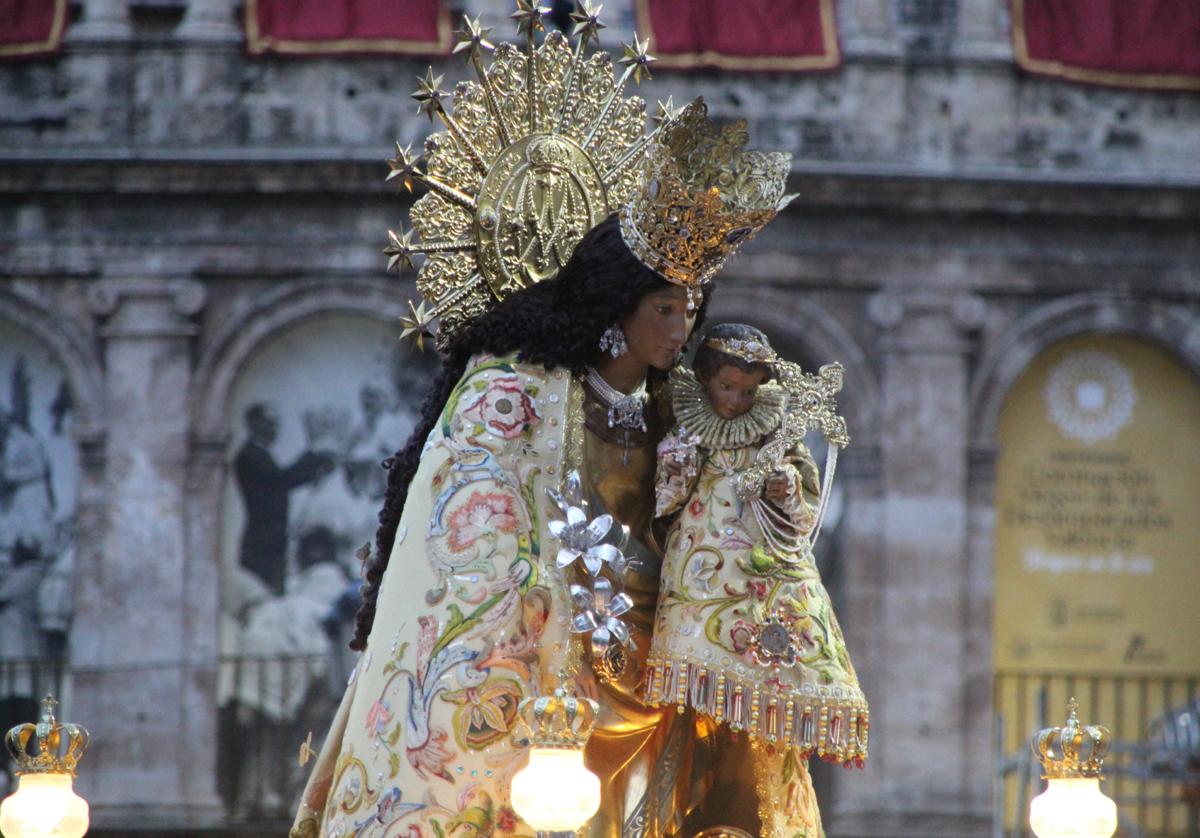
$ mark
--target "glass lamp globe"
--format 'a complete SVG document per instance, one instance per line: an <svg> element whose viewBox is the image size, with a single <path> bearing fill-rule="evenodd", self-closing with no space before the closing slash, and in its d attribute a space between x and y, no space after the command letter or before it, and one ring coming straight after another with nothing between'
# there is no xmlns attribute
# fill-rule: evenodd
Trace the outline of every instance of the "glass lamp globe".
<svg viewBox="0 0 1200 838"><path fill-rule="evenodd" d="M1111 838L1118 826L1117 810L1114 802L1099 789L1099 778L1090 777L1048 779L1048 788L1030 802L1030 827L1038 838Z"/></svg>
<svg viewBox="0 0 1200 838"><path fill-rule="evenodd" d="M17 766L18 786L15 792L0 802L0 832L6 838L82 838L89 826L89 806L72 788L76 768L89 740L87 730L77 724L59 724L53 714L57 703L51 695L43 698L41 716L38 722L19 725L9 730L4 740Z"/></svg>
<svg viewBox="0 0 1200 838"><path fill-rule="evenodd" d="M535 747L530 750L529 764L513 777L511 788L512 807L521 818L538 832L564 832L573 833L587 822L599 808L601 797L599 778L584 766L582 748Z"/></svg>
<svg viewBox="0 0 1200 838"><path fill-rule="evenodd" d="M34 773L19 775L17 791L0 802L0 832L7 838L82 838L89 827L89 808L87 803L73 791L71 774L66 773Z"/></svg>

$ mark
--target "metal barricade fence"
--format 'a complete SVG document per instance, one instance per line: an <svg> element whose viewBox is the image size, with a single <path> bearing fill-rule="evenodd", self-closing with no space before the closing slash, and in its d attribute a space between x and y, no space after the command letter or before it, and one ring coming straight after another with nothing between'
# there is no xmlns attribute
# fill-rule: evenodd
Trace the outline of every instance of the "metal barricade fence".
<svg viewBox="0 0 1200 838"><path fill-rule="evenodd" d="M318 749L344 690L344 680L331 669L335 665L330 656L257 657L233 656L221 658L218 682L219 742L218 753L218 791L232 819L270 819L291 817L311 766L302 766L298 757L300 746L312 733L314 750Z"/></svg>

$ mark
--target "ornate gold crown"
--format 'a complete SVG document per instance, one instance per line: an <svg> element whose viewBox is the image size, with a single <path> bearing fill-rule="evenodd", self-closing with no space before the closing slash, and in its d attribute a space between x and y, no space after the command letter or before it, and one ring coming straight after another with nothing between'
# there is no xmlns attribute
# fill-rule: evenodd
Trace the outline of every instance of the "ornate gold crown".
<svg viewBox="0 0 1200 838"><path fill-rule="evenodd" d="M533 747L578 749L583 747L590 735L595 724L599 705L591 699L575 697L563 686L559 686L551 695L526 698L519 705L519 717Z"/></svg>
<svg viewBox="0 0 1200 838"><path fill-rule="evenodd" d="M691 288L712 277L739 247L748 241L792 199L784 193L792 155L784 152L742 151L748 139L745 120L735 121L718 130L708 118L704 100L697 98L670 120L648 153L643 184L633 199L621 210L621 230L627 246L645 264L671 282Z"/></svg>
<svg viewBox="0 0 1200 838"><path fill-rule="evenodd" d="M431 68L413 95L421 113L438 117L447 129L426 139L424 159L399 146L388 179L397 179L411 191L418 182L431 190L412 206L411 221L420 243L404 228L388 232L388 267L411 267L413 254L426 254L417 276L417 289L425 300L403 322L406 336L423 337L437 317L439 346L500 300L557 272L584 234L634 195L643 154L671 113L671 101L659 105L658 128L646 135L645 101L621 95L628 80L639 84L654 59L646 53L647 41L624 46L623 73L616 79L610 55L603 50L586 57L586 45L599 39L599 9L584 1L572 16L574 45L560 32L551 32L536 46L545 10L530 0L518 0L512 16L527 39L524 51L507 42L494 47L478 20L467 20L454 53L464 54L479 80L458 83L450 111ZM494 58L485 69L483 54L494 49Z"/></svg>
<svg viewBox="0 0 1200 838"><path fill-rule="evenodd" d="M777 362L779 358L769 345L754 339L708 337L703 341L704 345L723 353L740 359L749 363L758 363L771 365Z"/></svg>
<svg viewBox="0 0 1200 838"><path fill-rule="evenodd" d="M1071 697L1068 707L1069 715L1066 726L1048 728L1040 731L1031 743L1033 753L1043 765L1043 779L1084 778L1100 778L1102 765L1111 741L1109 729L1099 725L1081 726L1077 714L1077 702Z"/></svg>
<svg viewBox="0 0 1200 838"><path fill-rule="evenodd" d="M6 735L6 746L16 763L18 774L65 773L75 777L77 764L89 742L89 734L82 726L74 724L59 724L53 714L58 701L48 695L42 701L42 715L37 723L28 723L11 728ZM31 754L28 748L30 741L36 738L37 750Z"/></svg>

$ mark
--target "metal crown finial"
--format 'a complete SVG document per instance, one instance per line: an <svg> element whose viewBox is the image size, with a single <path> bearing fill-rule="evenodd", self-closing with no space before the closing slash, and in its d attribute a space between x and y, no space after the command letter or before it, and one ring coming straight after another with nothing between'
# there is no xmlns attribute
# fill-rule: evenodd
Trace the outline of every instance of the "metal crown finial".
<svg viewBox="0 0 1200 838"><path fill-rule="evenodd" d="M1040 730L1030 744L1034 754L1043 765L1043 779L1100 778L1102 765L1111 741L1111 734L1107 728L1099 725L1081 725L1078 718L1078 704L1073 696L1068 703L1068 718L1067 725Z"/></svg>
<svg viewBox="0 0 1200 838"><path fill-rule="evenodd" d="M55 709L59 703L50 694L41 701L42 710L39 722L19 725L9 730L5 739L7 748L17 764L17 774L65 773L75 777L77 764L89 742L89 734L82 726L75 724L60 724L55 717ZM37 743L36 752L31 754L28 745L35 739Z"/></svg>

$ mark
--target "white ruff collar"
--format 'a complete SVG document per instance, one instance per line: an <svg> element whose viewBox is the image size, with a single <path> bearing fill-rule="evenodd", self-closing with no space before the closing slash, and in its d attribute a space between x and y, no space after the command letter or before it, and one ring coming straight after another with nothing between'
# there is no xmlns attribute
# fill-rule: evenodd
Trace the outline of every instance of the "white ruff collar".
<svg viewBox="0 0 1200 838"><path fill-rule="evenodd" d="M758 388L753 406L744 414L729 420L720 417L712 407L704 385L700 383L693 372L683 367L676 367L669 373L673 407L676 420L700 446L710 450L739 448L758 443L768 434L779 428L783 417L786 397L784 391L779 385L767 382Z"/></svg>

